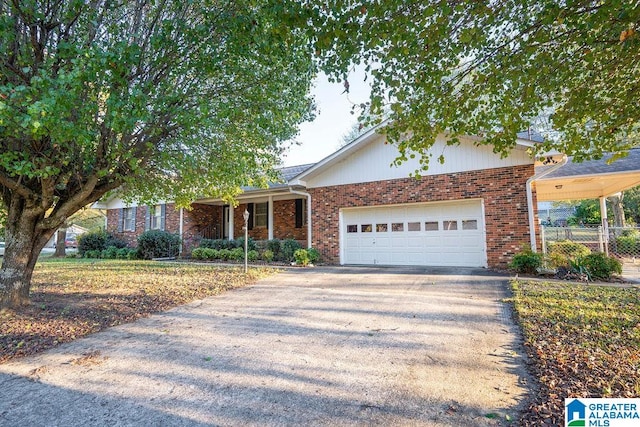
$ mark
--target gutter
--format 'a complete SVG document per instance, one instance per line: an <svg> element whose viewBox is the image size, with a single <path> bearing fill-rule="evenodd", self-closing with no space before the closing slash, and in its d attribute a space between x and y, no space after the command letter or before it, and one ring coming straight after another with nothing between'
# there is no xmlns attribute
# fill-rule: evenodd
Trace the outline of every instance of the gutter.
<svg viewBox="0 0 640 427"><path fill-rule="evenodd" d="M531 249L533 252L537 252L537 243L535 227L535 219L533 206L532 187L532 183L555 171L566 164L568 160L568 156L563 155L559 163L542 172L530 177L526 182L526 189L530 235L530 239Z"/></svg>
<svg viewBox="0 0 640 427"><path fill-rule="evenodd" d="M312 248L312 226L311 211L311 207L312 197L308 192L295 190L289 186L290 193L299 195L307 197L307 230L308 242L307 244L308 248Z"/></svg>

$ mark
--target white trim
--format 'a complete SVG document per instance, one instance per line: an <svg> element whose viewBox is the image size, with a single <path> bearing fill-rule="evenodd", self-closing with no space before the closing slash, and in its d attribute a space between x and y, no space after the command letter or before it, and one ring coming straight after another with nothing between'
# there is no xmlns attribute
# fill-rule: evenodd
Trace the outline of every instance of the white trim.
<svg viewBox="0 0 640 427"><path fill-rule="evenodd" d="M535 227L535 220L532 191L532 183L537 180L540 179L563 166L567 163L568 159L567 155L563 155L561 161L555 165L544 171L529 178L526 182L526 190L528 214L530 233L530 243L532 252L537 252L537 241Z"/></svg>
<svg viewBox="0 0 640 427"><path fill-rule="evenodd" d="M312 195L307 192L300 191L290 188L290 193L300 195L307 197L307 244L308 248L312 248L312 222L311 215L312 211L311 209Z"/></svg>
<svg viewBox="0 0 640 427"><path fill-rule="evenodd" d="M273 197L270 195L267 202L268 204L267 220L268 240L273 240L274 236L273 211Z"/></svg>
<svg viewBox="0 0 640 427"><path fill-rule="evenodd" d="M179 237L180 241L179 250L179 255L181 255L183 251L183 233L184 209L181 207L179 210Z"/></svg>
<svg viewBox="0 0 640 427"><path fill-rule="evenodd" d="M229 216L228 227L229 225L228 236L229 234L228 240L234 240L234 207L233 205L229 205Z"/></svg>

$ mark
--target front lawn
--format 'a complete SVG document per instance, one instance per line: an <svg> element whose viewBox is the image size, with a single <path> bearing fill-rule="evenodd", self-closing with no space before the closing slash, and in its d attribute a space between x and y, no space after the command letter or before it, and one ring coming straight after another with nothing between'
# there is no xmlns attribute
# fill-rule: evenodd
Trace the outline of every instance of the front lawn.
<svg viewBox="0 0 640 427"><path fill-rule="evenodd" d="M532 400L520 423L525 426L542 425L564 425L564 397L613 397L628 398L640 396L640 290L636 288L626 288L611 286L528 280L512 281L513 299L516 315L524 333L525 346L530 360L530 371L539 383L538 390L532 390Z"/></svg>
<svg viewBox="0 0 640 427"><path fill-rule="evenodd" d="M34 272L31 291L31 305L17 311L7 310L0 313L0 363L16 357L37 353L60 343L67 342L112 326L124 323L195 300L214 295L236 287L243 286L271 273L270 269L250 269L246 277L240 268L226 268L180 263L162 263L147 261L126 261L44 258L38 263Z"/></svg>

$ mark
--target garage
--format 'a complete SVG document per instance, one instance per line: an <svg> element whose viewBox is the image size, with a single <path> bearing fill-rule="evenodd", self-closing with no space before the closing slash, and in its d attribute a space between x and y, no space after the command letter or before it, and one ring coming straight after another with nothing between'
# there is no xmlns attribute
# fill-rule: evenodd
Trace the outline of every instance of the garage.
<svg viewBox="0 0 640 427"><path fill-rule="evenodd" d="M462 201L341 209L340 213L341 247L341 264L372 265L399 265L487 267L484 220L482 200L466 200Z"/></svg>

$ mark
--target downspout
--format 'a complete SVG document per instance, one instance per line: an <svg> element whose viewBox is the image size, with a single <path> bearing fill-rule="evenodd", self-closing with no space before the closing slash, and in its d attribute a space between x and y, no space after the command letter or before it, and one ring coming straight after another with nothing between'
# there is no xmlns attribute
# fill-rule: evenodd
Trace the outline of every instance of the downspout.
<svg viewBox="0 0 640 427"><path fill-rule="evenodd" d="M566 164L568 160L567 156L564 154L560 162L546 170L531 177L526 181L526 189L528 212L528 216L530 232L530 239L531 249L533 252L537 252L537 243L535 227L535 219L533 206L532 185L533 182L553 172Z"/></svg>
<svg viewBox="0 0 640 427"><path fill-rule="evenodd" d="M307 247L310 248L312 247L312 230L311 207L311 203L312 199L310 194L306 192L295 190L289 187L289 191L293 194L304 196L307 198L307 230L308 242Z"/></svg>

